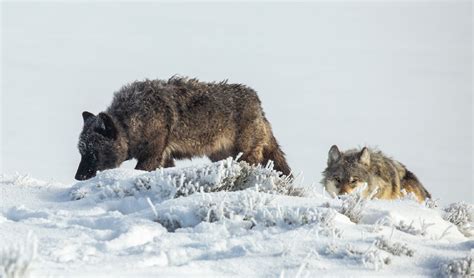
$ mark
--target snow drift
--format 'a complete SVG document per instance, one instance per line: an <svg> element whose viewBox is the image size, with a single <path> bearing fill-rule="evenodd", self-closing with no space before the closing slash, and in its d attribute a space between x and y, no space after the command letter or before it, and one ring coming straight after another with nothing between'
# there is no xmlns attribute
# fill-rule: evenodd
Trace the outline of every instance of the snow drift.
<svg viewBox="0 0 474 278"><path fill-rule="evenodd" d="M437 208L436 202L418 203L409 197L397 201L375 200L361 200L357 194L340 198L331 198L317 192L311 187L300 186L293 178L280 177L271 165L255 167L230 159L215 163L193 167L161 169L151 172L117 169L102 172L92 179L69 186L39 181L26 176L1 177L0 191L0 272L4 276L31 274L60 276L89 275L157 275L164 276L187 275L294 276L317 275L346 276L403 274L408 275L448 276L468 275L472 273L473 225L473 204L457 203L444 208Z"/></svg>

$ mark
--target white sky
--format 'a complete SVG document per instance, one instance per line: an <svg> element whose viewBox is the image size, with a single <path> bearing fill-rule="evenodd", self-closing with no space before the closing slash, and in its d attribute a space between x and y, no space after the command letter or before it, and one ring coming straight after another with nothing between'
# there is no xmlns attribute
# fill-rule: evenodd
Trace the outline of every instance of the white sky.
<svg viewBox="0 0 474 278"><path fill-rule="evenodd" d="M440 198L443 203L462 200L473 202L472 129L472 4L468 2L422 2L384 3L351 1L351 3L288 3L192 4L36 3L2 3L2 21L1 152L0 173L28 173L39 179L72 182L80 158L76 145L82 123L81 112L87 110L96 113L106 109L111 100L113 92L128 82L145 78L167 78L175 74L186 75L208 81L227 79L249 85L258 91L277 138L287 154L290 165L295 171L303 171L306 182L319 182L330 145L337 144L343 149L366 145L375 146L403 163L418 176L435 198Z"/></svg>

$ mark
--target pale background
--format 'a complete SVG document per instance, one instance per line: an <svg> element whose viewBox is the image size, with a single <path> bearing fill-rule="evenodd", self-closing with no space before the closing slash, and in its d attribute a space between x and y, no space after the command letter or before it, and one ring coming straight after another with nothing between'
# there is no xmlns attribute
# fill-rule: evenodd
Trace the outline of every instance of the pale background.
<svg viewBox="0 0 474 278"><path fill-rule="evenodd" d="M2 3L1 19L2 27L1 145L0 174L27 173L36 178L71 183L80 159L76 146L82 124L81 111L86 110L96 113L106 109L111 100L113 92L128 82L145 78L168 78L175 74L199 78L205 81L228 79L232 82L245 83L257 90L277 138L287 154L290 166L297 172L302 171L306 182L318 184L327 159L327 151L332 144L338 144L343 149L366 145L375 146L407 165L418 176L435 198L444 203L465 200L473 203L472 62L472 4L468 2L416 2L382 3L353 1L349 3L295 3L185 4L45 3L29 4Z"/></svg>

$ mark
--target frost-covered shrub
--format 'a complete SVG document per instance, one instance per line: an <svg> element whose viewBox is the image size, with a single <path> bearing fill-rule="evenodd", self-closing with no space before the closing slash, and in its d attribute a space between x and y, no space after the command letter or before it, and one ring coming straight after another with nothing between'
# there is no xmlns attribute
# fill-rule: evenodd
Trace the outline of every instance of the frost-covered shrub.
<svg viewBox="0 0 474 278"><path fill-rule="evenodd" d="M308 209L302 210L298 208L289 208L277 206L270 206L271 199L266 195L247 191L242 193L243 197L235 201L224 201L217 203L212 202L207 204L203 204L195 211L203 221L212 222L227 220L240 220L250 223L250 228L257 226L267 227L276 226L299 226L311 224L317 224L315 228L318 234L329 236L333 234L339 237L341 233L340 229L335 228L334 219L336 215L335 211L331 209Z"/></svg>
<svg viewBox="0 0 474 278"><path fill-rule="evenodd" d="M441 265L440 272L440 276L443 277L473 277L474 275L474 266L472 253L471 255L464 258L452 260L445 264Z"/></svg>
<svg viewBox="0 0 474 278"><path fill-rule="evenodd" d="M466 236L469 237L474 235L474 206L463 202L459 202L457 203L453 203L444 209L444 213L443 217L445 220L450 222L457 226L458 230Z"/></svg>
<svg viewBox="0 0 474 278"><path fill-rule="evenodd" d="M245 191L240 194L241 198L234 199L220 198L216 201L212 200L203 200L196 209L196 214L202 221L211 222L216 222L228 219L239 219L256 223L254 219L258 214L266 213L271 214L267 209L267 207L272 200L269 195L256 193L251 191ZM265 223L264 226L273 226L277 223ZM270 221L270 218L265 220Z"/></svg>
<svg viewBox="0 0 474 278"><path fill-rule="evenodd" d="M323 253L326 255L333 255L337 253L338 251L339 253L339 246L337 245L333 242L332 242L328 244L325 249Z"/></svg>
<svg viewBox="0 0 474 278"><path fill-rule="evenodd" d="M439 207L439 200L437 199L433 199L427 198L424 202L425 207L429 208L434 209Z"/></svg>
<svg viewBox="0 0 474 278"><path fill-rule="evenodd" d="M78 182L71 190L71 199L76 200L88 197L101 199L114 198L121 198L129 196L141 196L145 194L156 200L165 200L181 196L186 196L198 192L234 191L255 188L257 191L297 196L304 195L304 189L293 185L293 177L280 176L280 173L273 169L273 163L268 163L265 167L261 165L253 166L244 161L238 161L231 158L206 165L181 168L167 168L145 173L135 171L129 176L124 177L118 174L124 170L117 169L105 171L87 181Z"/></svg>
<svg viewBox="0 0 474 278"><path fill-rule="evenodd" d="M397 224L394 220L387 216L384 216L376 221L369 230L375 233L382 231L382 226L387 226L405 233L410 234L416 236L426 236L428 233L428 228L435 225L434 223L429 223L424 219L419 218L419 227L414 225L415 221L413 219L410 223L406 223L404 220L400 220ZM448 229L439 237L444 237L449 229Z"/></svg>
<svg viewBox="0 0 474 278"><path fill-rule="evenodd" d="M271 227L276 226L288 228L314 224L313 230L319 235L340 237L343 232L335 227L335 218L337 214L333 209L321 208L311 208L303 209L280 206L274 203L275 195L259 192L252 190L246 190L237 192L223 192L203 194L197 194L190 197L182 204L177 204L180 199L176 199L173 203L167 203L167 209L158 208L158 212L157 221L170 231L174 231L178 228L195 226L202 222L225 222L230 221L239 225L246 229ZM182 212L184 207L185 213Z"/></svg>
<svg viewBox="0 0 474 278"><path fill-rule="evenodd" d="M390 257L384 257L379 250L375 249L372 248L363 253L361 257L363 263L366 268L371 268L375 270L378 270L382 268L382 267L391 263L391 261Z"/></svg>
<svg viewBox="0 0 474 278"><path fill-rule="evenodd" d="M400 242L391 243L388 239L381 237L383 238L377 238L375 242L375 246L380 249L392 254L392 255L399 256L403 255L411 257L414 255L414 250L408 247L409 246L405 243L398 243Z"/></svg>
<svg viewBox="0 0 474 278"><path fill-rule="evenodd" d="M316 231L318 235L329 236L333 237L334 238L341 238L342 236L342 230L341 230L335 226L335 221L334 221L337 214L336 210L330 209L329 209L324 212L320 212L317 219L312 223L317 223L315 227Z"/></svg>
<svg viewBox="0 0 474 278"><path fill-rule="evenodd" d="M37 249L37 245L36 238L31 234L29 234L26 240L23 244L19 244L6 247L0 250L0 277L11 278L29 277L29 273L31 268L32 263L36 257Z"/></svg>
<svg viewBox="0 0 474 278"><path fill-rule="evenodd" d="M391 261L390 257L384 257L381 252L372 245L366 250L360 250L349 244L342 246L335 245L333 242L326 247L325 253L329 255L337 255L341 257L346 257L354 259L361 262L366 268L377 270L381 269L384 265L388 265Z"/></svg>
<svg viewBox="0 0 474 278"><path fill-rule="evenodd" d="M384 216L376 221L369 229L372 233L377 233L382 231L384 229L381 227L386 226L393 227L393 222L391 218L387 216Z"/></svg>
<svg viewBox="0 0 474 278"><path fill-rule="evenodd" d="M376 191L372 192L369 196L365 196L365 190L367 186L364 186L357 189L352 193L348 195L343 195L339 197L343 200L341 205L340 213L346 215L353 223L358 223L362 217L362 214L367 205L368 200L369 200L375 195Z"/></svg>
<svg viewBox="0 0 474 278"><path fill-rule="evenodd" d="M426 223L425 219L420 219L420 227L419 229L414 226L414 221L411 221L409 225L402 220L397 224L394 225L395 228L403 232L417 236L418 235L425 236L427 233L427 229L435 224L431 223Z"/></svg>

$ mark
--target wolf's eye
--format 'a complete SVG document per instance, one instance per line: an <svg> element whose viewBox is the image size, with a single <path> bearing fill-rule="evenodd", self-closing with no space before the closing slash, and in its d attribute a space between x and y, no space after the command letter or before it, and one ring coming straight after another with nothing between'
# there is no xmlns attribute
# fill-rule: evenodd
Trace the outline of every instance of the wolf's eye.
<svg viewBox="0 0 474 278"><path fill-rule="evenodd" d="M351 183L356 183L360 180L359 179L358 177L353 177Z"/></svg>
<svg viewBox="0 0 474 278"><path fill-rule="evenodd" d="M340 183L341 181L341 179L339 177L335 176L331 177L337 182Z"/></svg>

